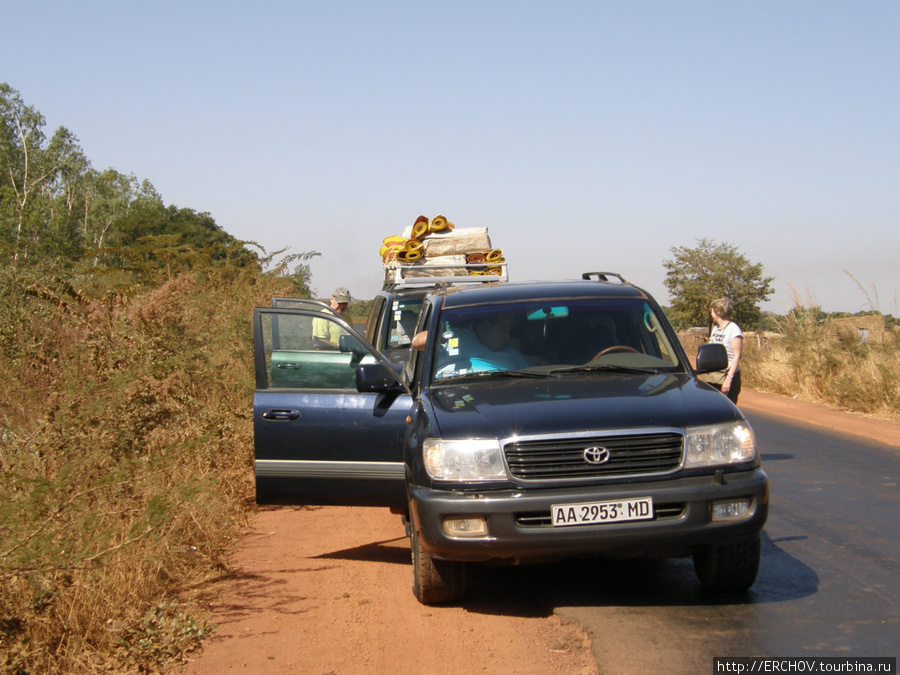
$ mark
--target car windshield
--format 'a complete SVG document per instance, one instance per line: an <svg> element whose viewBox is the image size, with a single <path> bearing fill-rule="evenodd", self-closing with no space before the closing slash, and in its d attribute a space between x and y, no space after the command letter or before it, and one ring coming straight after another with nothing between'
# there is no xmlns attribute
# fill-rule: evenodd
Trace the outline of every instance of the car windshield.
<svg viewBox="0 0 900 675"><path fill-rule="evenodd" d="M647 302L638 298L534 301L451 308L445 308L441 315L441 336L436 342L433 376L435 381L477 376L486 372L521 374L527 372L561 375L566 373L665 372L681 369L678 357L662 327L662 321Z"/></svg>

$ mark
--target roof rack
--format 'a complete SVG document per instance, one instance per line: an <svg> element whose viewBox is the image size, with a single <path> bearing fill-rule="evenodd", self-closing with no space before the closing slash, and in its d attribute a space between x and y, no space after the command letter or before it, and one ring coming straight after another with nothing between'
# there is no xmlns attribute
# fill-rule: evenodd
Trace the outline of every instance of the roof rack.
<svg viewBox="0 0 900 675"><path fill-rule="evenodd" d="M595 277L597 281L608 282L610 277L615 277L622 284L629 284L619 273L605 272L587 272L582 274L582 280L590 280Z"/></svg>
<svg viewBox="0 0 900 675"><path fill-rule="evenodd" d="M507 263L437 263L431 262L418 264L393 261L384 264L384 278L383 283L385 287L428 287L441 283L454 285L499 282L508 282ZM486 273L487 268L496 269L499 273ZM464 269L466 274L460 274Z"/></svg>

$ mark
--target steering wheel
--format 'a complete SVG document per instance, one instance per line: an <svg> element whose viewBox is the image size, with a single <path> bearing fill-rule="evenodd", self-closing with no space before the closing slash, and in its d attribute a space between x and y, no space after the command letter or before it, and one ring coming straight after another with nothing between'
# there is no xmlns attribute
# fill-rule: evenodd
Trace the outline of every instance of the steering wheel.
<svg viewBox="0 0 900 675"><path fill-rule="evenodd" d="M602 350L595 355L591 360L594 360L609 353L613 351L624 351L636 353L639 353L638 350L626 345L613 345Z"/></svg>

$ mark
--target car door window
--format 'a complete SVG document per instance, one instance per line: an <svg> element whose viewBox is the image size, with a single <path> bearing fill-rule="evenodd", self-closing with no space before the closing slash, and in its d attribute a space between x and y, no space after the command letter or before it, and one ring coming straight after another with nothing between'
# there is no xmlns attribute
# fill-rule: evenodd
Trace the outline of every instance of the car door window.
<svg viewBox="0 0 900 675"><path fill-rule="evenodd" d="M355 372L358 365L377 361L367 348L352 332L335 317L323 312L286 313L264 313L258 318L265 378L257 377L258 388L273 389L355 390Z"/></svg>

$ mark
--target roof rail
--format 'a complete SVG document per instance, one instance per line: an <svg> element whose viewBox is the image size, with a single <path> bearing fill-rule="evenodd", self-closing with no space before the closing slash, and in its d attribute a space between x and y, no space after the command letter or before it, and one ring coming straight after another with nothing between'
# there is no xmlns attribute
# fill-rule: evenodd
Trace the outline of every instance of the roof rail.
<svg viewBox="0 0 900 675"><path fill-rule="evenodd" d="M392 288L405 287L432 287L439 283L456 285L461 284L472 284L508 281L507 263L458 263L454 264L432 263L405 263L393 261L385 264L383 286ZM488 267L495 271L488 272Z"/></svg>
<svg viewBox="0 0 900 675"><path fill-rule="evenodd" d="M610 277L613 277L619 280L620 284L629 284L619 273L605 272L587 272L582 274L582 280L590 280L595 277L597 281L608 282Z"/></svg>

